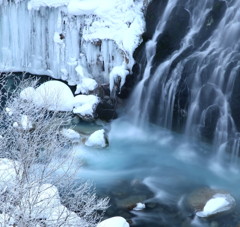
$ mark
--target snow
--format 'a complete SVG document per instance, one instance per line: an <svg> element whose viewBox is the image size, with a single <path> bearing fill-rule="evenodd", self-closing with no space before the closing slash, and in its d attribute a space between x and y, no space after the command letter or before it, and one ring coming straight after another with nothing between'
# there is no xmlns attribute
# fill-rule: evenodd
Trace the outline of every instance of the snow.
<svg viewBox="0 0 240 227"><path fill-rule="evenodd" d="M28 116L26 115L22 115L21 118L21 126L23 130L29 130L33 128L32 122L30 121Z"/></svg>
<svg viewBox="0 0 240 227"><path fill-rule="evenodd" d="M93 79L89 78L83 78L80 84L77 85L77 90L76 88L75 94L79 94L80 93L84 94L88 94L89 92L94 90L97 86L97 82Z"/></svg>
<svg viewBox="0 0 240 227"><path fill-rule="evenodd" d="M20 93L20 97L25 100L32 101L39 107L44 107L49 110L54 111L73 111L73 113L78 114L82 116L89 116L93 117L94 112L97 105L99 101L98 97L94 95L78 95L74 97L72 92L68 86L62 82L58 81L49 81L44 83L37 88L36 89L29 87L25 89ZM84 87L87 91L91 90L95 84L96 83L91 80L89 84ZM21 121L26 129L26 117Z"/></svg>
<svg viewBox="0 0 240 227"><path fill-rule="evenodd" d="M195 214L199 217L207 217L220 213L230 210L235 206L235 199L229 194L216 194L209 200L208 200L203 209L203 211L198 212Z"/></svg>
<svg viewBox="0 0 240 227"><path fill-rule="evenodd" d="M80 114L82 116L87 116L85 115L93 116L93 115L95 108L99 101L99 98L97 96L93 95L78 95L74 97L74 106L73 113L78 114Z"/></svg>
<svg viewBox="0 0 240 227"><path fill-rule="evenodd" d="M31 9L39 10L41 6L42 7L58 7L63 6L68 4L69 0L30 0L28 3L28 10L33 10Z"/></svg>
<svg viewBox="0 0 240 227"><path fill-rule="evenodd" d="M15 182L16 179L17 181L17 174L19 171L20 170L20 166L19 162L10 160L11 159L1 158L0 161L0 186L2 191L2 188L11 184Z"/></svg>
<svg viewBox="0 0 240 227"><path fill-rule="evenodd" d="M34 103L39 106L44 107L45 107L49 110L62 111L71 111L73 107L73 97L74 97L72 92L68 86L62 82L58 81L48 81L37 87L35 91L36 91L34 98Z"/></svg>
<svg viewBox="0 0 240 227"><path fill-rule="evenodd" d="M20 98L24 100L31 101L33 101L35 94L35 89L32 87L28 87L24 89L20 92Z"/></svg>
<svg viewBox="0 0 240 227"><path fill-rule="evenodd" d="M128 227L130 226L127 222L123 217L113 217L108 219L107 219L101 222L96 226L98 227Z"/></svg>
<svg viewBox="0 0 240 227"><path fill-rule="evenodd" d="M146 208L145 204L141 203L137 203L136 205L137 206L133 208L133 210L138 211L142 210Z"/></svg>
<svg viewBox="0 0 240 227"><path fill-rule="evenodd" d="M91 134L85 143L86 146L93 147L98 147L103 148L107 146L105 136L105 132L102 128L101 130L98 130Z"/></svg>
<svg viewBox="0 0 240 227"><path fill-rule="evenodd" d="M115 66L112 70L109 76L110 77L109 82L110 80L110 91L112 91L114 86L114 84L119 76L121 80L120 87L120 88L124 85L126 78L126 77L129 73L129 71L127 70L125 65L120 65L122 66Z"/></svg>
<svg viewBox="0 0 240 227"><path fill-rule="evenodd" d="M18 128L19 126L17 122L14 122L13 125L14 128Z"/></svg>
<svg viewBox="0 0 240 227"><path fill-rule="evenodd" d="M13 113L12 109L11 109L7 107L5 109L8 115L11 116L13 115Z"/></svg>
<svg viewBox="0 0 240 227"><path fill-rule="evenodd" d="M80 142L81 137L79 133L72 129L62 129L61 131L62 135L71 140L74 142Z"/></svg>
<svg viewBox="0 0 240 227"><path fill-rule="evenodd" d="M26 88L20 92L20 98L21 98L25 100L32 101L38 106L47 108L48 110L59 111L72 111L73 105L73 101L74 97L71 90L70 89L67 85L62 82L58 81L47 81L35 89L31 87Z"/></svg>

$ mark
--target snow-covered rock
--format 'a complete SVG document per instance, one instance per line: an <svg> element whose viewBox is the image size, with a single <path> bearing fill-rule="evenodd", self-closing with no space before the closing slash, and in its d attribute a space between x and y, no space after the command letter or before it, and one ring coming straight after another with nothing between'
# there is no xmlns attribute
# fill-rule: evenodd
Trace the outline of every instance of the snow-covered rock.
<svg viewBox="0 0 240 227"><path fill-rule="evenodd" d="M129 73L130 72L126 69L126 65L122 65L120 66L115 66L110 73L109 77L111 78L109 78L110 84L110 91L112 91L114 86L114 84L119 76L120 80L120 88L124 85L126 78L126 77Z"/></svg>
<svg viewBox="0 0 240 227"><path fill-rule="evenodd" d="M78 95L74 97L74 106L73 113L78 114L81 118L88 119L90 120L94 118L94 112L97 105L99 101L99 99L97 96L93 95Z"/></svg>
<svg viewBox="0 0 240 227"><path fill-rule="evenodd" d="M130 226L126 220L122 217L113 217L108 219L107 219L101 222L96 226L98 227L128 227Z"/></svg>
<svg viewBox="0 0 240 227"><path fill-rule="evenodd" d="M97 82L93 79L89 78L83 78L81 81L81 83L77 85L77 90L76 88L75 94L79 94L80 93L84 94L88 94L89 92L94 90L97 86Z"/></svg>
<svg viewBox="0 0 240 227"><path fill-rule="evenodd" d="M74 142L80 142L81 137L79 133L76 131L72 129L62 129L61 131L62 135Z"/></svg>
<svg viewBox="0 0 240 227"><path fill-rule="evenodd" d="M73 105L73 99L74 97L72 92L68 86L62 82L58 81L49 81L42 84L38 87L37 87L35 91L34 102L36 105L47 108L48 110L59 111L72 111Z"/></svg>
<svg viewBox="0 0 240 227"><path fill-rule="evenodd" d="M132 209L135 211L140 211L146 208L146 205L143 203L137 203L135 207Z"/></svg>
<svg viewBox="0 0 240 227"><path fill-rule="evenodd" d="M103 148L107 146L107 140L105 132L102 128L101 130L98 130L91 134L85 143L86 146L92 147Z"/></svg>
<svg viewBox="0 0 240 227"><path fill-rule="evenodd" d="M48 110L59 111L72 111L73 105L73 101L74 97L72 92L68 86L62 82L58 81L47 81L35 89L31 87L25 88L25 89L21 91L20 96L22 99L34 102L34 104L38 106L47 108Z"/></svg>
<svg viewBox="0 0 240 227"><path fill-rule="evenodd" d="M35 96L35 88L31 87L28 87L24 89L20 92L20 98L24 100L31 101L33 101Z"/></svg>
<svg viewBox="0 0 240 227"><path fill-rule="evenodd" d="M209 217L218 214L220 214L228 212L234 208L236 204L235 199L229 194L216 194L209 200L208 200L203 209L203 210L196 213L197 216L203 218Z"/></svg>

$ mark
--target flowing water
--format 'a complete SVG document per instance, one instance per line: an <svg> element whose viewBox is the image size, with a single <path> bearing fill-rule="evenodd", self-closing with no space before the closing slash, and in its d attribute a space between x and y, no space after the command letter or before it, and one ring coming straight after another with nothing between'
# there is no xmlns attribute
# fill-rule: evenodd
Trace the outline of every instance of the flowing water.
<svg viewBox="0 0 240 227"><path fill-rule="evenodd" d="M214 218L209 220L200 220L195 218L193 213L185 209L184 199L196 189L205 188L213 188L230 192L236 199L238 204L240 194L238 188L240 178L238 165L240 117L239 81L240 15L240 1L236 0L229 1L213 0L161 0L157 1L153 0L146 18L150 20L154 7L156 11L155 26L147 21L146 37L143 43L136 52L136 61L139 68L138 76L139 80L126 107L125 116L126 120L120 119L113 122L110 134L110 146L105 150L97 150L81 147L76 147L77 154L76 161L83 160L83 165L80 169L79 176L94 181L100 193L110 196L112 205L108 212L109 216L120 215L133 221L133 226L144 227L206 226L233 227L239 226L240 222L238 213L239 207L227 216ZM147 206L144 211L129 211L136 202L144 202ZM174 129L182 134L173 133L167 129Z"/></svg>
<svg viewBox="0 0 240 227"><path fill-rule="evenodd" d="M213 142L215 151L221 154L227 151L232 153L233 158L238 156L239 148L239 85L239 64L240 58L239 54L240 42L239 38L240 30L240 2L236 0L229 1L207 0L196 1L192 0L170 0L159 6L163 12L159 17L153 35L143 44L142 56L136 59L141 69L141 79L134 90L129 106L131 116L135 119L136 123L142 127L146 126L149 121L167 128L181 131L188 135L194 135L202 139ZM153 1L153 5L157 5L157 1ZM149 21L148 27L152 26Z"/></svg>
<svg viewBox="0 0 240 227"><path fill-rule="evenodd" d="M75 147L76 151L76 157L74 157L76 165L83 162L83 166L79 170L78 177L92 180L95 183L100 194L108 195L111 199L111 206L109 209L109 216L120 215L133 220L133 226L141 227L188 226L210 226L213 221L219 223L219 226L237 226L240 222L235 212L223 220L220 219L203 222L191 218L192 213L184 210L181 202L184 197L197 189L207 187L224 190L230 192L238 200L240 194L238 188L240 178L239 174L239 170L228 165L222 165L216 162L216 155L211 152L211 146L207 144L196 141L189 142L189 138L152 125L147 131L137 127L128 121L121 119L114 122L110 133L110 146L106 149L102 150L98 150L81 146ZM134 205L134 202L146 202L147 208L142 211L128 211L128 205ZM142 189L142 184L148 186Z"/></svg>

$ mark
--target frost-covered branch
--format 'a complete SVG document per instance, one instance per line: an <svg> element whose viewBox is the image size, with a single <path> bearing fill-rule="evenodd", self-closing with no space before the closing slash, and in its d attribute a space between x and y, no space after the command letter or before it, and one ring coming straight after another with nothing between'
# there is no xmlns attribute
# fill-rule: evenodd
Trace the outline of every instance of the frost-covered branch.
<svg viewBox="0 0 240 227"><path fill-rule="evenodd" d="M0 223L4 226L18 226L22 227L39 226L75 226L88 227L95 226L97 222L101 217L98 211L103 212L107 207L108 199L98 199L89 184L73 184L72 175L74 172L71 168L71 143L67 138L62 135L61 130L68 125L71 118L70 112L60 112L55 110L49 111L47 106L36 105L36 102L20 97L20 93L24 88L37 86L37 81L27 80L21 81L14 85L12 90L8 85L8 76L1 78L0 85L0 98L2 102L0 117L0 200ZM59 193L58 189L61 189L61 199ZM58 173L61 168L61 174Z"/></svg>

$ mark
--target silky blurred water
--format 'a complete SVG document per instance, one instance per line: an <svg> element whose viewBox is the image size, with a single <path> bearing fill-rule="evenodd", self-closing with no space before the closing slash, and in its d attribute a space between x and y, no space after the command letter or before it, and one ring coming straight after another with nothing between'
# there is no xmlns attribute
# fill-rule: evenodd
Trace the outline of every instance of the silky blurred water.
<svg viewBox="0 0 240 227"><path fill-rule="evenodd" d="M105 149L100 149L88 148L81 145L74 148L75 152L74 163L80 166L77 175L78 179L84 179L93 181L99 193L113 191L125 182L132 182L137 181L143 183L153 192L154 196L146 202L153 202L173 208L173 210L165 211L161 214L155 213L154 209L150 211L132 212L137 217L133 218L135 226L176 226L179 221L184 222L184 216L172 218L172 214L178 212L179 205L182 197L188 194L197 188L208 187L225 190L233 194L237 199L239 196L239 170L236 166L232 167L228 160L227 154L224 161L219 162L217 157L210 145L198 142L193 139L153 126L146 130L140 129L129 122L121 120L116 120L112 124L109 136L110 146ZM190 220L191 226L199 226L198 221ZM200 226L208 226L207 224L200 223ZM121 215L115 212L114 215Z"/></svg>

